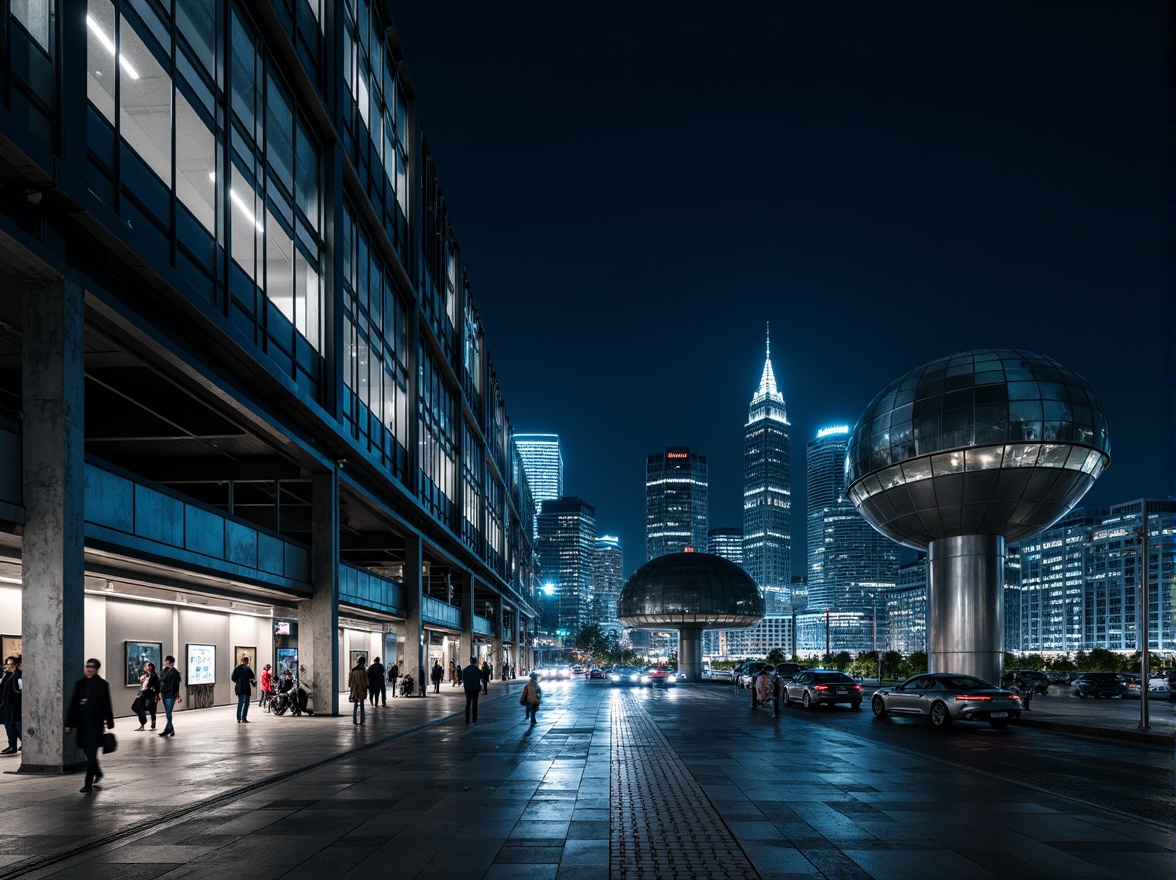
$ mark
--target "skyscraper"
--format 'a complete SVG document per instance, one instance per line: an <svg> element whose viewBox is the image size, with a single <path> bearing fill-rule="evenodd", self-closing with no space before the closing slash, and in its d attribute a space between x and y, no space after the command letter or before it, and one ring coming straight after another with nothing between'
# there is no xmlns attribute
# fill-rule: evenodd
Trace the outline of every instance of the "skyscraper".
<svg viewBox="0 0 1176 880"><path fill-rule="evenodd" d="M564 464L557 434L515 434L515 443L521 457L537 512L542 509L542 502L563 497L563 478ZM534 538L538 537L538 522L536 521Z"/></svg>
<svg viewBox="0 0 1176 880"><path fill-rule="evenodd" d="M562 497L545 501L538 517L538 553L544 593L541 628L550 636L572 632L591 621L592 603L592 563L596 540L595 508L578 497Z"/></svg>
<svg viewBox="0 0 1176 880"><path fill-rule="evenodd" d="M702 552L707 545L708 505L707 461L705 456L691 453L687 446L666 447L664 453L648 456L646 467L646 507L647 561L666 554L691 550Z"/></svg>
<svg viewBox="0 0 1176 880"><path fill-rule="evenodd" d="M617 602L623 583L623 558L619 538L608 535L601 535L596 541L592 559L592 573L595 609L593 622L599 624L603 629L620 631L621 626L617 618Z"/></svg>
<svg viewBox="0 0 1176 880"><path fill-rule="evenodd" d="M762 589L787 593L791 587L791 473L789 424L783 397L778 390L770 359L770 342L769 338L764 366L758 389L752 399L745 429L744 482L743 567Z"/></svg>
<svg viewBox="0 0 1176 880"><path fill-rule="evenodd" d="M523 462L534 500L539 501L563 498L563 488L564 464L557 434L515 434L515 441Z"/></svg>
<svg viewBox="0 0 1176 880"><path fill-rule="evenodd" d="M873 528L858 512L845 493L845 459L849 436L848 426L822 428L807 446L807 556L809 610L820 611L827 607L834 612L873 612L875 599L882 591L893 589L896 583L899 560L899 545Z"/></svg>
<svg viewBox="0 0 1176 880"><path fill-rule="evenodd" d="M742 529L729 527L717 527L708 530L706 552L729 560L742 567L743 562Z"/></svg>

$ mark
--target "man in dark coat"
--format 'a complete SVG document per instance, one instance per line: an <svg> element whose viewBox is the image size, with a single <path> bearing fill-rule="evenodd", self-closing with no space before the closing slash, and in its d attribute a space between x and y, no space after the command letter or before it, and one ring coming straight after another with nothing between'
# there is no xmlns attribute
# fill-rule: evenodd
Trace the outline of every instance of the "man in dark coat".
<svg viewBox="0 0 1176 880"><path fill-rule="evenodd" d="M477 705L482 686L482 671L477 664L476 657L471 657L470 664L462 669L462 681L466 699L465 716L465 723L477 723Z"/></svg>
<svg viewBox="0 0 1176 880"><path fill-rule="evenodd" d="M181 683L181 677L175 666L175 658L169 655L163 659L163 669L160 674L160 695L165 709L166 723L163 732L159 734L161 737L174 736L174 730L172 716L175 703L181 701L180 691Z"/></svg>
<svg viewBox="0 0 1176 880"><path fill-rule="evenodd" d="M256 682L256 676L249 664L249 659L248 655L241 655L241 663L232 671L231 680L235 685L235 692L238 697L237 718L237 723L248 723L247 715L251 700L252 687Z"/></svg>
<svg viewBox="0 0 1176 880"><path fill-rule="evenodd" d="M397 682L400 676L399 665L394 662L388 669L388 680L391 684L391 691L394 698L397 696Z"/></svg>
<svg viewBox="0 0 1176 880"><path fill-rule="evenodd" d="M487 661L483 661L481 668L481 679L483 692L488 694L488 686L492 673L491 667Z"/></svg>
<svg viewBox="0 0 1176 880"><path fill-rule="evenodd" d="M386 707L385 667L377 656L368 667L367 671L368 679L368 692L372 707L374 708L381 704Z"/></svg>
<svg viewBox="0 0 1176 880"><path fill-rule="evenodd" d="M22 677L20 656L10 656L5 658L3 674L0 678L0 718L2 718L8 742L7 748L0 750L0 755L12 755L18 752L18 739L23 739L22 722Z"/></svg>
<svg viewBox="0 0 1176 880"><path fill-rule="evenodd" d="M109 684L97 674L101 666L99 659L91 658L86 661L84 675L75 685L68 707L65 723L65 734L76 730L77 745L85 753L87 760L84 786L79 790L83 793L90 793L104 775L99 768L97 754L103 743L104 729L113 729L114 721Z"/></svg>
<svg viewBox="0 0 1176 880"><path fill-rule="evenodd" d="M435 660L434 665L431 670L431 679L434 686L434 692L439 694L439 687L444 675L444 671L440 664L439 660Z"/></svg>

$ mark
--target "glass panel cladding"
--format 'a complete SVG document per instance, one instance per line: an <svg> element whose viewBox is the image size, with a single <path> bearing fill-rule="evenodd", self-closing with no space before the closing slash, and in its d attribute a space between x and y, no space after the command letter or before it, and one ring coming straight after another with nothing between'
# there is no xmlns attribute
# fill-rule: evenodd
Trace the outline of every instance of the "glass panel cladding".
<svg viewBox="0 0 1176 880"><path fill-rule="evenodd" d="M320 152L308 126L280 75L280 66L266 55L243 17L233 10L230 32L230 83L232 188L229 193L229 241L232 256L300 335L318 352L323 344L323 286L321 282L321 243ZM272 339L289 349L290 343L277 328L272 328Z"/></svg>
<svg viewBox="0 0 1176 880"><path fill-rule="evenodd" d="M176 195L210 233L215 233L215 163L215 138L210 121L189 102L182 88L176 90L176 178L175 183Z"/></svg>
<svg viewBox="0 0 1176 880"><path fill-rule="evenodd" d="M116 53L115 15L113 3L108 0L89 0L87 8L87 96L96 109L113 125L116 119L115 93L116 89Z"/></svg>
<svg viewBox="0 0 1176 880"><path fill-rule="evenodd" d="M946 474L961 472L964 468L964 456L962 451L936 455L932 457L932 466L934 475L938 476Z"/></svg>
<svg viewBox="0 0 1176 880"><path fill-rule="evenodd" d="M965 459L965 469L969 471L986 470L1001 467L1003 455L1003 447L999 446L981 447L966 450Z"/></svg>
<svg viewBox="0 0 1176 880"><path fill-rule="evenodd" d="M357 220L351 204L345 207L340 254L343 264L344 337L347 354L344 372L344 384L351 393L344 406L344 417L354 438L365 442L370 452L381 458L388 469L402 480L405 476L408 440L407 341L406 307L370 240L368 233ZM378 430L372 429L372 414Z"/></svg>
<svg viewBox="0 0 1176 880"><path fill-rule="evenodd" d="M171 183L172 83L170 76L144 40L134 29L124 15L121 19L119 35L120 70L119 75L119 96L120 102L119 125L120 133L126 142L169 187Z"/></svg>
<svg viewBox="0 0 1176 880"><path fill-rule="evenodd" d="M217 0L175 0L175 22L178 34L192 50L192 59L200 66L211 81L215 81L216 65L215 39L216 33L216 14Z"/></svg>
<svg viewBox="0 0 1176 880"><path fill-rule="evenodd" d="M420 482L419 498L436 516L447 523L452 518L452 500L454 496L455 446L453 432L453 393L445 384L442 372L438 369L432 357L423 345L418 344L419 370L418 408L420 454L419 466Z"/></svg>
<svg viewBox="0 0 1176 880"><path fill-rule="evenodd" d="M52 8L52 0L11 0L11 15L22 24L31 36L44 49L49 49L50 19Z"/></svg>

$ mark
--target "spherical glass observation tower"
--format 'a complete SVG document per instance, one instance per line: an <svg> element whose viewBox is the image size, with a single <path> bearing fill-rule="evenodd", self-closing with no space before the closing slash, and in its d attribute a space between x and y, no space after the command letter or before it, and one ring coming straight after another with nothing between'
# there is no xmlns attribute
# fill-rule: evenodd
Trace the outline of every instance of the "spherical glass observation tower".
<svg viewBox="0 0 1176 880"><path fill-rule="evenodd" d="M679 633L679 671L687 680L700 680L702 671L701 654L701 632L709 628L736 628L752 626L763 617L765 608L763 599L754 581L743 569L728 560L711 554L684 552L660 556L648 562L629 577L622 589L618 601L618 620L627 626L637 628L676 629Z"/></svg>
<svg viewBox="0 0 1176 880"><path fill-rule="evenodd" d="M1018 541L1043 531L1071 510L1111 462L1106 414L1093 390L1081 377L1051 359L1023 351L985 348L951 355L913 370L888 385L865 410L851 434L845 463L847 493L863 517L881 532L902 544L928 552L928 657L931 670L960 672L999 682L1003 652L1003 600L1005 541Z"/></svg>

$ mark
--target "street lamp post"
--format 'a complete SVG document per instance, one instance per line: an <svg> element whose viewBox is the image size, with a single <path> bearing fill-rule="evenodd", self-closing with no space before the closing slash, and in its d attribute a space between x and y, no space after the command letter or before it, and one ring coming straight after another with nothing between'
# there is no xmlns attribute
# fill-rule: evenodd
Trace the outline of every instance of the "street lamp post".
<svg viewBox="0 0 1176 880"><path fill-rule="evenodd" d="M825 645L826 649L825 653L827 662L831 660L830 629L830 614L829 610L826 606L824 610L825 620Z"/></svg>
<svg viewBox="0 0 1176 880"><path fill-rule="evenodd" d="M881 687L882 679L882 672L879 652L877 642L877 599L876 594L871 594L873 609L873 648L877 665L878 683Z"/></svg>
<svg viewBox="0 0 1176 880"><path fill-rule="evenodd" d="M1136 631L1142 631L1140 699L1140 716L1139 729L1150 729L1148 700L1149 680L1149 603L1148 536L1146 502L1143 514L1143 525L1135 529L1136 538L1141 547L1141 586L1139 591L1141 604L1140 626Z"/></svg>

